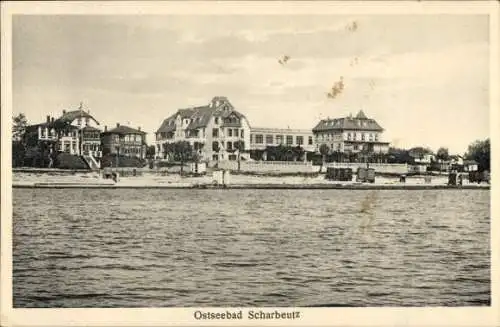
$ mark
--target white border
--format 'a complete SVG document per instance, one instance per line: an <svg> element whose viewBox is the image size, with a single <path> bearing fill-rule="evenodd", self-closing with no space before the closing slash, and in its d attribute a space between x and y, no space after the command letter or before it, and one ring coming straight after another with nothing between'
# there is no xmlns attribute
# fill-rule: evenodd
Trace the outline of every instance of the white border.
<svg viewBox="0 0 500 327"><path fill-rule="evenodd" d="M2 129L1 148L2 158L1 181L2 208L1 223L1 287L0 292L1 326L185 326L200 325L221 326L225 325L238 326L291 326L295 325L320 326L387 326L500 326L498 289L500 289L498 264L500 256L499 249L499 203L492 199L499 199L498 188L500 175L496 169L500 160L499 143L500 125L499 98L499 6L497 1L399 2L325 2L321 1L301 2L267 2L263 1L245 2L82 2L2 2L1 91L1 125ZM130 15L147 14L156 15L165 14L174 15L193 14L194 7L200 15L244 14L293 15L370 14L490 14L490 135L492 150L492 181L491 196L492 222L491 226L492 290L492 307L464 308L314 308L300 308L302 319L294 320L235 320L197 321L193 318L194 308L145 309L12 309L12 227L11 152L12 74L11 31L13 14L57 14ZM212 311L225 311L222 307ZM294 308L282 308L289 311Z"/></svg>

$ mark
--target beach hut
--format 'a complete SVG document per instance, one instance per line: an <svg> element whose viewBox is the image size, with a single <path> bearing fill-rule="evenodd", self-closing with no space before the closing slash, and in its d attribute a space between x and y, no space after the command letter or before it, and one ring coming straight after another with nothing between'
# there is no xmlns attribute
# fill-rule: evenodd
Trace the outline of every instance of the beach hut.
<svg viewBox="0 0 500 327"><path fill-rule="evenodd" d="M336 168L328 167L326 172L325 179L337 181L351 181L353 173L351 168Z"/></svg>
<svg viewBox="0 0 500 327"><path fill-rule="evenodd" d="M360 167L357 171L357 179L355 179L359 182L365 182L374 183L375 181L375 169L371 168L364 168Z"/></svg>

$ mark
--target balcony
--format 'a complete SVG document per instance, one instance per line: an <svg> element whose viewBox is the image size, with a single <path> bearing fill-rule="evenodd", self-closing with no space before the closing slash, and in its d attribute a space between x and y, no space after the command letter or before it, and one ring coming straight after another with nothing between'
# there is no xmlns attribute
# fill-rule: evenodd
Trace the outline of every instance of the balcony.
<svg viewBox="0 0 500 327"><path fill-rule="evenodd" d="M41 134L39 137L40 140L49 141L56 141L58 139L57 135L53 134L52 135L50 134Z"/></svg>
<svg viewBox="0 0 500 327"><path fill-rule="evenodd" d="M96 157L102 157L102 151L83 151L83 155L91 156Z"/></svg>

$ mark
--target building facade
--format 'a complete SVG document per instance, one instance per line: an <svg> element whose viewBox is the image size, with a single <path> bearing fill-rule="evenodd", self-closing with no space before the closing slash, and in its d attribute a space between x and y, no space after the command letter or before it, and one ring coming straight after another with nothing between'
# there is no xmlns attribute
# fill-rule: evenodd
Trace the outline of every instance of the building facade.
<svg viewBox="0 0 500 327"><path fill-rule="evenodd" d="M74 154L90 157L94 159L98 159L102 157L102 153L100 136L101 130L96 126L99 126L99 122L94 117L90 115L90 111L84 111L81 104L79 110L67 111L63 110L63 115L57 120L63 125L69 126L68 130L61 136L59 144L59 151L67 152Z"/></svg>
<svg viewBox="0 0 500 327"><path fill-rule="evenodd" d="M167 144L171 144L180 141L188 141L198 153L201 160L205 161L232 160L236 160L239 150L237 150L237 144L241 144L242 152L248 149L250 142L250 127L248 121L244 115L235 110L233 106L226 97L218 96L212 99L208 105L184 109L180 109L174 114L165 119L155 134L156 151L155 151L157 159L165 159L169 158L169 152ZM239 154L245 157L245 152Z"/></svg>
<svg viewBox="0 0 500 327"><path fill-rule="evenodd" d="M62 152L83 157L91 167L99 167L102 155L100 135L99 123L94 117L90 115L90 111L84 111L80 103L80 107L76 110L69 111L63 110L61 116L56 119L48 115L44 123L27 126L25 134L25 143L34 146L39 146L50 153L58 152Z"/></svg>
<svg viewBox="0 0 500 327"><path fill-rule="evenodd" d="M255 127L257 128L251 128L250 135L250 150L264 150L269 146L277 146L282 145L294 147L302 147L305 151L314 152L316 148L314 140L314 136L311 130L295 129L262 128Z"/></svg>
<svg viewBox="0 0 500 327"><path fill-rule="evenodd" d="M146 133L139 128L135 129L127 126L121 125L117 123L115 128L108 130L107 126L105 126L104 130L101 134L101 138L103 154L108 155L116 155L130 157L135 157L141 159L146 159L146 144L145 139Z"/></svg>
<svg viewBox="0 0 500 327"><path fill-rule="evenodd" d="M358 154L362 152L373 154L387 154L389 149L389 142L382 141L382 136L384 129L373 119L367 117L362 110L354 117L350 116L348 117L332 119L326 119L322 120L313 128L314 140L318 151L322 144L326 144L331 152L336 152L354 154Z"/></svg>

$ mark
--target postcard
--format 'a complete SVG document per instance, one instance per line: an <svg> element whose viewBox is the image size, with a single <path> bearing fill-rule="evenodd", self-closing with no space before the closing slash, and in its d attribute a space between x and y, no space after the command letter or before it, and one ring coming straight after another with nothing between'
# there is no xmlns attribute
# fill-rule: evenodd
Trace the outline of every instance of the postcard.
<svg viewBox="0 0 500 327"><path fill-rule="evenodd" d="M499 326L499 232L498 178L499 95L499 2L410 2L278 1L54 2L2 2L2 115L1 324L10 326Z"/></svg>

